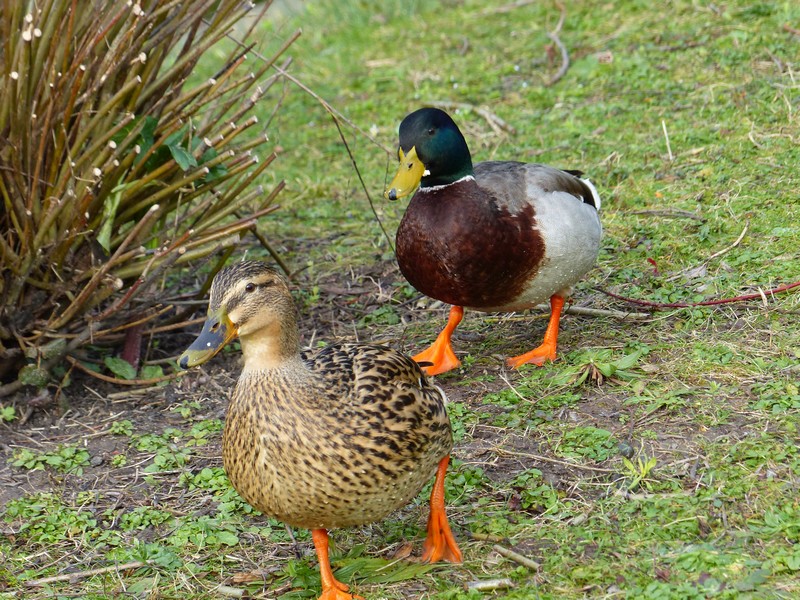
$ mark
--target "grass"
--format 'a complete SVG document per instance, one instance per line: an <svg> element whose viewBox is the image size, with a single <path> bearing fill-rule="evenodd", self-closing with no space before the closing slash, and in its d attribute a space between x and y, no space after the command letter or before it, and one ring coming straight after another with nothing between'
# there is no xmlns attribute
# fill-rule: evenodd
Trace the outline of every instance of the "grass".
<svg viewBox="0 0 800 600"><path fill-rule="evenodd" d="M792 598L800 595L800 451L798 447L798 294L786 293L757 302L658 311L645 319L567 316L557 363L507 373L499 358L528 349L545 328L539 312L514 317L468 314L455 345L465 366L437 381L448 392L457 446L446 497L466 564L431 568L395 560L412 541L418 549L426 516L425 494L383 523L334 533L336 568L366 598ZM800 9L792 2L708 4L675 0L657 10L640 1L570 3L560 37L570 52L571 66L559 83L544 86L561 65L547 32L556 28L560 12L547 2L512 6L501 1L335 4L326 0L285 12L263 27L264 38L280 37L302 23L292 72L375 139L375 144L345 125L344 132L384 227L393 232L405 205L381 200L382 184L393 169L396 126L406 113L429 101L448 101L487 107L516 130L496 131L474 110L455 115L477 159L518 158L585 170L602 192L605 235L598 267L577 287L576 305L636 312L641 308L610 299L597 288L654 302L696 302L765 290L800 279L796 224L800 220L797 56ZM0 598L13 598L22 585L27 597L219 597L243 593L265 598L315 598L320 586L307 532L295 532L303 556L298 558L282 524L256 514L230 489L220 465L218 443L230 373L219 365L145 398L74 390L70 407L45 409L44 428L17 425L23 405L1 407L10 437L6 480L19 487L0 511ZM403 282L331 118L314 99L287 84L282 106L270 124L271 141L283 150L268 176L287 180L281 211L264 226L298 276L298 300L308 325L308 341L338 338L382 340L411 351L424 345L445 321L445 308L430 307ZM467 590L472 581L510 579L510 587L487 591ZM496 544L540 563L534 570L499 555ZM60 575L62 579L33 588L25 582ZM94 429L71 425L75 413ZM113 564L139 565L115 572Z"/></svg>

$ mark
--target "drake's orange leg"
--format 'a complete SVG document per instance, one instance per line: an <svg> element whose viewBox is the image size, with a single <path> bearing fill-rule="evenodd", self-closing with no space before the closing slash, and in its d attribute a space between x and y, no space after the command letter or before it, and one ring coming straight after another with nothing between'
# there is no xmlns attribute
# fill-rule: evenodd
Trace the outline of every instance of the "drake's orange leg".
<svg viewBox="0 0 800 600"><path fill-rule="evenodd" d="M450 458L446 456L439 463L430 500L430 511L427 528L427 537L423 547L422 562L433 563L442 560L454 563L462 563L462 554L451 531L445 512L444 489L445 477Z"/></svg>
<svg viewBox="0 0 800 600"><path fill-rule="evenodd" d="M347 585L336 580L331 569L328 552L328 535L326 529L313 529L312 536L319 562L322 588L322 593L318 600L364 600L363 597L347 593L349 589Z"/></svg>
<svg viewBox="0 0 800 600"><path fill-rule="evenodd" d="M428 375L437 375L458 367L461 363L454 353L451 342L451 336L463 317L463 307L459 306L452 306L449 315L447 324L430 347L412 358L417 362L421 363L425 362L432 363L432 365L421 367Z"/></svg>
<svg viewBox="0 0 800 600"><path fill-rule="evenodd" d="M507 365L511 368L517 368L523 364L530 363L542 366L545 361L554 361L556 357L557 342L559 331L560 316L565 302L564 298L558 295L554 295L550 297L551 311L550 319L546 330L542 344L538 347L528 352L518 356L507 359Z"/></svg>

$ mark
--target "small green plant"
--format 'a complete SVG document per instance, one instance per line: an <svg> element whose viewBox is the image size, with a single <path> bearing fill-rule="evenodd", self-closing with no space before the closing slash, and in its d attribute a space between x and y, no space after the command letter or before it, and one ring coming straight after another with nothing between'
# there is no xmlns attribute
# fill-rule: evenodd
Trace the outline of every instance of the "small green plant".
<svg viewBox="0 0 800 600"><path fill-rule="evenodd" d="M461 441L466 436L466 427L471 424L476 423L482 415L474 412L464 403L460 402L449 402L447 405L447 411L451 421L451 425L455 442Z"/></svg>
<svg viewBox="0 0 800 600"><path fill-rule="evenodd" d="M142 379L156 379L164 376L165 375L163 367L160 365L150 365L146 364L141 366L139 376ZM161 381L156 385L163 386L169 383L166 381Z"/></svg>
<svg viewBox="0 0 800 600"><path fill-rule="evenodd" d="M169 543L180 548L187 543L201 549L206 547L235 546L239 540L236 527L232 524L219 519L204 515L192 521L182 521L168 539Z"/></svg>
<svg viewBox="0 0 800 600"><path fill-rule="evenodd" d="M752 391L756 398L753 407L759 410L766 410L774 414L782 413L800 408L800 388L796 382L779 378L770 381L757 383L753 385Z"/></svg>
<svg viewBox="0 0 800 600"><path fill-rule="evenodd" d="M15 408L12 406L8 406L0 405L0 421L5 422L10 422L16 419L17 417Z"/></svg>
<svg viewBox="0 0 800 600"><path fill-rule="evenodd" d="M123 467L127 464L128 460L126 455L122 454L118 454L113 456L111 460L111 466L117 468Z"/></svg>
<svg viewBox="0 0 800 600"><path fill-rule="evenodd" d="M782 573L800 573L800 545L794 544L793 548L787 550L782 548L776 551L771 553L771 557L764 563L763 568L769 572Z"/></svg>
<svg viewBox="0 0 800 600"><path fill-rule="evenodd" d="M80 476L83 472L83 467L89 464L90 456L88 451L78 446L60 446L57 451L51 452L37 453L25 448L21 448L15 452L11 462L13 466L32 470L49 468L62 473L73 473Z"/></svg>
<svg viewBox="0 0 800 600"><path fill-rule="evenodd" d="M697 389L685 387L675 389L671 389L664 391L660 391L643 390L643 395L632 396L625 400L625 405L641 405L646 414L651 414L661 410L669 414L674 414L682 412L692 405L692 398L697 395L698 391Z"/></svg>
<svg viewBox="0 0 800 600"><path fill-rule="evenodd" d="M753 519L750 524L750 528L762 535L769 536L780 536L796 541L800 540L800 508L795 501L794 503L789 502L782 505L769 508L764 514L762 519Z"/></svg>
<svg viewBox="0 0 800 600"><path fill-rule="evenodd" d="M127 419L122 420L113 422L110 427L110 433L113 435L124 436L128 437L132 435L133 431L133 423Z"/></svg>
<svg viewBox="0 0 800 600"><path fill-rule="evenodd" d="M147 506L139 506L128 512L123 513L119 519L119 525L122 530L138 530L158 526L162 524L168 523L174 519L170 513Z"/></svg>
<svg viewBox="0 0 800 600"><path fill-rule="evenodd" d="M635 463L627 458L622 457L623 466L626 474L627 486L628 490L635 490L642 484L649 490L651 486L647 479L650 473L657 463L657 459L654 457L644 460L640 457L636 457Z"/></svg>
<svg viewBox="0 0 800 600"><path fill-rule="evenodd" d="M649 353L649 347L641 347L620 358L615 359L612 350L604 349L588 351L581 351L570 361L574 366L564 371L563 377L568 377L575 386L581 385L588 380L600 385L607 380L619 382L640 378L644 375L633 370L639 359Z"/></svg>
<svg viewBox="0 0 800 600"><path fill-rule="evenodd" d="M194 411L201 409L200 403L194 400L191 401L186 401L182 402L178 405L170 407L170 410L179 414L182 418L187 419L193 415Z"/></svg>
<svg viewBox="0 0 800 600"><path fill-rule="evenodd" d="M380 306L360 319L359 326L378 325L395 325L400 322L400 318L396 310L390 306Z"/></svg>
<svg viewBox="0 0 800 600"><path fill-rule="evenodd" d="M138 450L148 452L152 452L161 450L166 447L171 446L175 446L184 436L183 432L176 428L172 427L168 427L160 434L152 433L148 433L135 436L134 447Z"/></svg>
<svg viewBox="0 0 800 600"><path fill-rule="evenodd" d="M39 493L28 497L10 501L5 508L4 516L6 521L18 524L18 532L25 535L26 539L47 545L70 539L80 538L97 528L97 520L90 511L83 510L67 505L56 494L46 493Z"/></svg>
<svg viewBox="0 0 800 600"><path fill-rule="evenodd" d="M484 472L480 467L466 466L461 461L453 460L447 474L445 488L447 501L455 503L463 501L469 501L476 491L482 489L487 485L488 481Z"/></svg>
<svg viewBox="0 0 800 600"><path fill-rule="evenodd" d="M510 485L518 491L520 499L520 504L521 508L537 513L547 513L558 512L562 505L558 492L551 486L545 483L542 478L542 472L537 469L528 469L510 481Z"/></svg>
<svg viewBox="0 0 800 600"><path fill-rule="evenodd" d="M137 374L136 368L129 362L123 358L107 356L104 359L104 363L111 373L112 373L119 378L127 380L132 380L136 378Z"/></svg>
<svg viewBox="0 0 800 600"><path fill-rule="evenodd" d="M221 432L224 426L224 421L217 419L207 419L194 424L189 432L186 447L197 446L204 446L209 442L209 438Z"/></svg>
<svg viewBox="0 0 800 600"><path fill-rule="evenodd" d="M563 456L573 458L580 458L601 461L606 460L617 453L617 445L611 432L607 430L592 427L580 426L565 430L560 442L555 449L557 453Z"/></svg>
<svg viewBox="0 0 800 600"><path fill-rule="evenodd" d="M198 488L211 491L226 491L232 488L224 471L221 467L205 467L195 474L187 473L183 473L180 478L182 483L190 489Z"/></svg>
<svg viewBox="0 0 800 600"><path fill-rule="evenodd" d="M143 469L145 473L155 473L180 468L186 465L192 452L182 444L184 436L182 432L174 428L167 428L160 434L145 434L135 437L133 445L136 450L153 453L152 462Z"/></svg>

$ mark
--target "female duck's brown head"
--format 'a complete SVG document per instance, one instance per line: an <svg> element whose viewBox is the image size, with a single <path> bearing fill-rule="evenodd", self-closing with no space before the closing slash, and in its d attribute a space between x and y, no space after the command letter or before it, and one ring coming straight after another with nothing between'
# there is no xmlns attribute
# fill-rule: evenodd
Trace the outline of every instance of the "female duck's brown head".
<svg viewBox="0 0 800 600"><path fill-rule="evenodd" d="M246 369L263 368L297 354L299 346L296 318L296 309L286 281L279 273L261 261L244 261L224 268L215 277L212 283L207 318L197 339L180 357L179 366L184 369L199 365L209 360L234 338L240 338Z"/></svg>

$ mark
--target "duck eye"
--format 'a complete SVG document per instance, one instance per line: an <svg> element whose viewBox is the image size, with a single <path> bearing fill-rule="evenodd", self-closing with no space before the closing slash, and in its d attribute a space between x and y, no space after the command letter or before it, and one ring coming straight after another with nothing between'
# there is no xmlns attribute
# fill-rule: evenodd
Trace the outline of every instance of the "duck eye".
<svg viewBox="0 0 800 600"><path fill-rule="evenodd" d="M435 128L429 128L427 132L428 134L428 135L432 136L434 135L436 131Z"/></svg>
<svg viewBox="0 0 800 600"><path fill-rule="evenodd" d="M249 293L255 291L256 287L257 286L253 283L247 283L245 287L245 291Z"/></svg>

